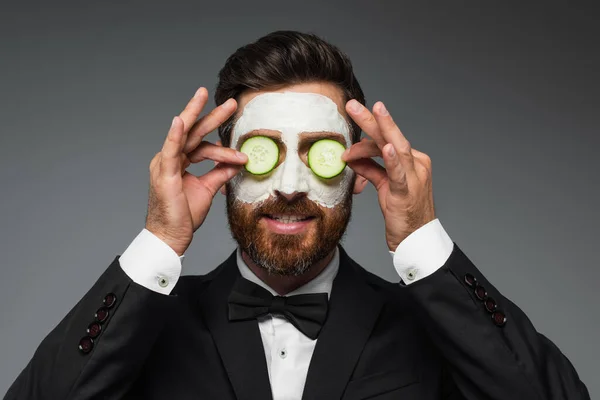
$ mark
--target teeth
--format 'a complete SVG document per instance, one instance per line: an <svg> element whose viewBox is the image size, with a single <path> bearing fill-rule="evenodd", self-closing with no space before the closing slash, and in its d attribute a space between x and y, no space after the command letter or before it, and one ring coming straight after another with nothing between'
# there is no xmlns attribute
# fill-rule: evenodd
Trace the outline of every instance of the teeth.
<svg viewBox="0 0 600 400"><path fill-rule="evenodd" d="M289 215L270 215L271 218L280 222L287 223L291 223L301 221L308 219L308 217L295 216Z"/></svg>

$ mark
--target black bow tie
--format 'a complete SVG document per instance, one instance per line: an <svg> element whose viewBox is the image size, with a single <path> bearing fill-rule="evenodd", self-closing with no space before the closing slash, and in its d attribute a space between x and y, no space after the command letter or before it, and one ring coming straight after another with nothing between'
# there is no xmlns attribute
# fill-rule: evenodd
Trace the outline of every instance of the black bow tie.
<svg viewBox="0 0 600 400"><path fill-rule="evenodd" d="M240 276L235 283L228 299L229 319L230 321L251 319L271 313L281 314L302 333L313 340L317 338L327 315L328 301L328 293L322 293L295 295L285 297L279 296L274 296L266 289Z"/></svg>

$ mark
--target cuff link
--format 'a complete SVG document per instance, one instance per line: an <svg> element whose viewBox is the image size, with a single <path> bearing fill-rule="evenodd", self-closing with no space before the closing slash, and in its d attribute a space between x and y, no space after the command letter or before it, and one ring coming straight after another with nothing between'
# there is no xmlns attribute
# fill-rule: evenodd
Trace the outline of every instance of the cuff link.
<svg viewBox="0 0 600 400"><path fill-rule="evenodd" d="M158 285L163 288L167 287L169 285L169 281L167 277L163 276L158 276Z"/></svg>
<svg viewBox="0 0 600 400"><path fill-rule="evenodd" d="M417 272L418 270L415 268L411 268L407 270L407 275L406 275L408 280L412 281L416 278Z"/></svg>

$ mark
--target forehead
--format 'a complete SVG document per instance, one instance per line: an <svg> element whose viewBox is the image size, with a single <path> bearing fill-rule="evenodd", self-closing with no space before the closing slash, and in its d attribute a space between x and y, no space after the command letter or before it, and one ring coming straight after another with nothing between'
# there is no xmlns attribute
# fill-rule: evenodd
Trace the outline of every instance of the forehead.
<svg viewBox="0 0 600 400"><path fill-rule="evenodd" d="M240 136L253 130L266 129L280 131L284 140L293 138L302 132L329 132L341 134L346 138L347 142L351 142L349 135L350 129L349 124L339 112L337 104L330 98L323 94L285 91L287 92L270 92L261 94L255 97L246 104L234 127L232 141L234 147Z"/></svg>

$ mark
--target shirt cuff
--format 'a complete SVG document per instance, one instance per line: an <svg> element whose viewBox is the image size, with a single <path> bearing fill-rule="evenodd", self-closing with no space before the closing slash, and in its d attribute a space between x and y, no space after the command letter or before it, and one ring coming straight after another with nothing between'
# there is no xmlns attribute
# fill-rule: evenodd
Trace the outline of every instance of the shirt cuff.
<svg viewBox="0 0 600 400"><path fill-rule="evenodd" d="M398 245L395 252L389 251L393 258L393 264L397 272L404 283L408 285L426 277L435 272L445 264L452 252L454 244L449 236L437 218L419 228L411 234Z"/></svg>
<svg viewBox="0 0 600 400"><path fill-rule="evenodd" d="M168 245L148 230L144 228L137 236L119 258L120 265L124 272L136 283L149 289L162 294L169 295L180 277L182 269L182 263L185 255L180 256Z"/></svg>

